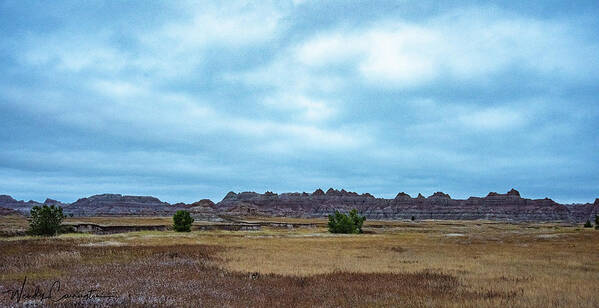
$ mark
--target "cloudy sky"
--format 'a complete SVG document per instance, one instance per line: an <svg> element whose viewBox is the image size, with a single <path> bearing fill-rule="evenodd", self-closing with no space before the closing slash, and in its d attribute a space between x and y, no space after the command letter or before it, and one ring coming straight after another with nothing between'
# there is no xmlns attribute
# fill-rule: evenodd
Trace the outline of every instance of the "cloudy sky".
<svg viewBox="0 0 599 308"><path fill-rule="evenodd" d="M456 198L518 188L525 197L537 198L550 197L559 202L590 202L599 196L599 2L593 1L337 1L246 2L224 1L192 3L171 1L14 1L0 1L0 192L21 199L43 200L48 197L70 202L85 196L106 192L156 196L168 202L192 202L206 197L219 201L229 191L307 191L331 187L370 193L380 197L394 197L397 192L428 195L441 190Z"/></svg>

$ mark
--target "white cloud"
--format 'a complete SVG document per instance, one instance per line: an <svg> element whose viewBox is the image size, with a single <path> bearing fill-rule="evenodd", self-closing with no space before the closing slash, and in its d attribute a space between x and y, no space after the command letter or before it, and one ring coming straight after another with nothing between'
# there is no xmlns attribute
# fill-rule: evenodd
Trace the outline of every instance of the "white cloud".
<svg viewBox="0 0 599 308"><path fill-rule="evenodd" d="M106 42L109 36L107 32L100 32L91 37L87 34L59 33L52 35L39 36L37 35L30 35L25 38L23 42L23 51L19 56L21 61L26 64L36 66L50 65L54 66L61 71L68 71L79 72L86 69L92 69L102 71L117 71L125 67L128 63L126 54Z"/></svg>
<svg viewBox="0 0 599 308"><path fill-rule="evenodd" d="M109 96L115 98L123 98L139 96L147 92L139 85L124 81L106 80L97 80L90 83L92 84L89 86L100 94Z"/></svg>
<svg viewBox="0 0 599 308"><path fill-rule="evenodd" d="M309 1L307 0L292 0L292 3L297 6L301 5Z"/></svg>
<svg viewBox="0 0 599 308"><path fill-rule="evenodd" d="M209 102L183 92L170 92L154 88L149 84L134 84L125 80L111 79L95 79L88 84L93 100L75 101L61 92L59 96L40 91L30 92L12 90L3 92L2 96L32 112L42 112L50 119L79 129L99 132L109 135L120 136L157 143L170 142L193 144L198 140L213 135L223 135L233 139L241 138L250 143L260 145L261 151L267 151L277 145L285 145L286 151L306 151L355 148L370 141L364 130L360 133L345 127L327 127L322 121L335 114L335 110L327 102L306 97L290 96L286 106L281 106L278 99L273 99L274 108L282 110L281 114L294 112L300 115L300 119L292 120L285 116L270 118L254 118L231 114L218 109L216 102ZM43 101L46 105L39 105L38 101Z"/></svg>
<svg viewBox="0 0 599 308"><path fill-rule="evenodd" d="M489 13L482 9L456 10L455 11L420 23L401 21L379 21L365 28L357 29L340 28L320 33L296 46L295 54L299 62L313 67L346 64L352 66L367 80L375 84L385 84L396 87L410 87L424 84L443 76L464 81L473 78L484 78L488 75L517 66L545 73L565 74L569 76L591 71L580 59L590 59L591 65L597 66L596 55L599 51L598 46L581 41L571 34L575 29L565 22L549 22L509 15L503 12L495 10Z"/></svg>
<svg viewBox="0 0 599 308"><path fill-rule="evenodd" d="M412 108L416 108L421 112L426 115L426 119L418 119L415 123L415 128L419 130L426 131L430 129L432 134L437 134L440 132L454 136L466 135L475 132L491 132L501 130L518 130L524 128L533 124L535 120L535 113L543 109L547 110L553 107L536 100L530 100L516 101L489 108L486 104L463 104L438 102L433 100L416 100L405 103Z"/></svg>
<svg viewBox="0 0 599 308"><path fill-rule="evenodd" d="M345 86L348 76L341 76L333 72L319 71L313 71L308 66L287 55L289 50L281 50L279 57L274 58L270 63L246 71L236 72L228 72L223 74L223 79L232 82L240 82L252 86L267 87L279 92L292 92L301 94L311 92L330 94L340 90Z"/></svg>
<svg viewBox="0 0 599 308"><path fill-rule="evenodd" d="M276 152L294 152L299 153L304 151L323 150L342 150L356 148L369 142L369 137L363 133L342 128L338 129L323 128L312 124L302 124L271 121L261 121L238 118L227 118L221 124L222 128L244 136L252 137L258 149L263 152L269 152L273 150Z"/></svg>
<svg viewBox="0 0 599 308"><path fill-rule="evenodd" d="M316 66L332 64L341 64L353 60L362 54L367 47L367 42L356 37L346 36L338 32L318 34L307 42L300 45L291 53L297 58L301 64L312 66Z"/></svg>
<svg viewBox="0 0 599 308"><path fill-rule="evenodd" d="M152 41L156 39L157 43L163 44L169 42L175 43L175 45L168 45L169 48L179 48L183 49L194 48L203 48L208 44L213 44L229 46L241 46L248 44L265 41L273 38L277 31L282 14L274 8L267 6L262 7L231 4L222 7L218 6L212 7L204 5L194 10L187 20L169 23L155 33L150 33L145 39Z"/></svg>
<svg viewBox="0 0 599 308"><path fill-rule="evenodd" d="M487 168L521 167L520 174L532 174L532 169L572 160L572 153L593 153L591 138L580 133L591 130L596 111L584 100L594 97L584 81L594 78L598 66L596 40L569 19L537 19L486 8L459 10L431 18L403 20L391 12L382 20L369 20L374 14L319 16L312 20L297 20L306 11L289 3L253 3L244 1L221 3L172 3L176 7L141 25L129 25L124 33L113 23L98 25L105 28L97 33L80 33L94 26L95 19L80 29L65 21L65 26L38 33L33 27L20 45L18 37L9 42L21 63L7 62L6 80L0 87L1 107L9 112L5 131L19 136L7 138L5 156L13 160L28 154L31 164L21 161L16 168L27 169L39 164L85 175L87 166L108 174L127 172L142 176L178 174L192 178L196 174L213 178L223 174L267 185L269 180L295 185L299 180L308 183L351 183L387 189L413 171L414 178L426 178L424 186L444 181L439 173L471 179ZM22 120L41 119L31 130L49 123L58 131L68 131L64 137L35 140L28 129L19 128ZM106 153L68 149L71 138L85 143L92 138ZM506 74L521 72L518 87ZM283 175L286 167L307 177ZM222 185L246 185L237 178ZM542 80L523 81L523 77L539 75ZM45 156L36 148L50 143ZM431 91L405 91L422 86ZM34 148L31 153L10 148ZM132 183L145 180L133 175ZM64 151L53 151L53 146L64 147ZM582 166L587 156L578 156ZM531 85L522 93L512 93ZM146 148L136 153L130 148Z"/></svg>
<svg viewBox="0 0 599 308"><path fill-rule="evenodd" d="M349 31L345 30L322 33L297 46L295 53L299 62L312 67L330 65L353 64L362 75L373 82L389 82L405 84L419 83L421 81L430 79L436 76L434 53L439 40L438 34L425 28L403 23L385 23L372 29Z"/></svg>
<svg viewBox="0 0 599 308"><path fill-rule="evenodd" d="M359 143L358 139L337 129L325 127L322 122L336 115L335 103L306 92L319 88L324 90L336 87L335 80L326 76L316 80L306 72L291 72L286 65L273 66L280 74L273 78L279 81L280 91L266 95L260 102L285 116L274 119L255 119L232 115L218 109L218 102L204 100L185 91L169 91L159 86L162 81L172 77L179 78L195 71L203 62L204 53L211 48L226 48L230 50L242 50L254 44L265 44L280 34L284 12L275 5L253 5L244 1L214 4L179 3L179 18L142 28L130 28L128 34L137 45L132 49L118 48L113 39L116 33L108 28L93 36L66 31L42 36L32 36L28 39L27 52L22 59L29 65L51 65L60 70L67 70L77 73L87 70L93 71L93 79L83 75L80 83L91 92L95 100L75 102L64 92L48 101L47 111L61 122L78 127L118 135L133 135L137 138L165 141L191 142L199 137L214 133L223 133L254 138L259 142L274 144L287 143L289 149L306 149L342 147L352 147ZM152 78L130 78L118 71L130 68L144 74L151 74ZM27 100L38 101L32 97L48 97L48 93L29 93ZM272 82L271 76L264 75L266 83ZM37 103L30 108L39 109ZM259 75L255 81L261 83Z"/></svg>
<svg viewBox="0 0 599 308"><path fill-rule="evenodd" d="M504 108L490 108L479 111L469 112L460 116L459 115L459 120L464 126L476 129L486 130L509 129L514 129L519 128L524 125L528 124L527 119L524 113Z"/></svg>
<svg viewBox="0 0 599 308"><path fill-rule="evenodd" d="M264 104L272 108L282 110L285 114L298 115L297 117L292 116L292 118L312 122L326 120L333 116L337 112L330 101L319 99L315 99L302 95L304 94L288 93L281 93L281 94L268 97L264 100Z"/></svg>
<svg viewBox="0 0 599 308"><path fill-rule="evenodd" d="M127 34L137 47L133 48L120 47L114 43L114 38L122 35L118 29L103 29L94 34L77 32L77 28L41 35L31 35L27 37L20 59L28 65L51 65L63 70L78 72L85 70L114 73L127 68L133 68L146 73L157 73L163 77L177 77L194 71L202 62L205 52L211 48L241 48L253 44L264 43L276 37L280 29L282 13L276 6L253 6L241 1L222 4L180 4L179 18L156 24L150 22L150 26L141 28L129 27Z"/></svg>
<svg viewBox="0 0 599 308"><path fill-rule="evenodd" d="M359 63L359 71L372 82L390 82L407 86L420 83L434 78L439 74L435 55L439 40L438 34L423 28L401 25L394 31L373 31L366 33L363 39L367 42L368 48L365 52L365 59Z"/></svg>

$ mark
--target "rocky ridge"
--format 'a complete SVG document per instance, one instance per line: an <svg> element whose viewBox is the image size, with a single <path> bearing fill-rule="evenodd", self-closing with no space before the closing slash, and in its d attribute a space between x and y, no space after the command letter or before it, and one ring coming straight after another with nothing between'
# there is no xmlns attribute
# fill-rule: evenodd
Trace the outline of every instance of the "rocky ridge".
<svg viewBox="0 0 599 308"><path fill-rule="evenodd" d="M200 219L207 220L218 220L214 208L214 203L207 198L191 204L179 203L172 205L157 198L149 196L131 196L116 194L101 194L79 199L71 204L51 199L47 199L42 203L31 201L25 202L16 200L10 196L6 195L0 195L0 207L5 209L0 211L0 215L8 215L13 212L28 215L33 206L50 205L61 206L65 215L70 216L125 216L129 215L140 216L171 216L178 210L187 210Z"/></svg>
<svg viewBox="0 0 599 308"><path fill-rule="evenodd" d="M0 216L16 215L20 215L20 213L12 209L1 207L0 208Z"/></svg>
<svg viewBox="0 0 599 308"><path fill-rule="evenodd" d="M64 212L76 216L125 215L168 215L179 209L186 209L183 207L173 206L154 197L146 196L125 196L118 194L102 194L84 198L82 198L64 207Z"/></svg>
<svg viewBox="0 0 599 308"><path fill-rule="evenodd" d="M405 193L401 192L393 199L376 198L369 194L359 194L342 190L336 190L331 188L325 192L319 189L312 193L289 193L277 194L270 192L259 194L254 192L228 193L224 199L217 204L218 211L237 215L255 215L301 217L325 217L336 210L346 212L355 208L363 215L370 219L432 219L463 220L484 219L508 221L561 221L582 222L598 213L599 199L593 204L585 204L567 205L559 204L548 198L535 200L522 198L517 190L513 189L505 194L491 192L485 197L471 197L465 200L453 199L447 194L441 192L437 192L427 198L419 194L415 199Z"/></svg>
<svg viewBox="0 0 599 308"><path fill-rule="evenodd" d="M42 205L42 204L31 200L26 202L22 200L18 201L8 195L0 195L0 207L2 207L6 209L10 209L18 212L25 213L29 213L32 207L38 205Z"/></svg>
<svg viewBox="0 0 599 308"><path fill-rule="evenodd" d="M463 220L483 219L507 221L556 221L583 222L599 214L599 198L593 203L564 205L547 198L534 200L521 197L519 192L513 189L504 194L493 192L484 197L471 197L464 200L451 198L448 194L439 191L426 198L421 194L414 198L403 192L398 193L394 199L377 198L368 193L360 194L342 189L338 190L330 188L326 192L319 188L312 193L283 193L279 194L268 191L263 194L252 192L229 192L221 202L214 204L211 200L205 199L189 204L182 203L170 204L150 196L131 196L116 194L102 194L79 199L75 202L68 204L47 198L44 204L62 206L65 214L75 216L170 216L178 210L188 210L198 220L221 220L220 215L235 216L250 216L254 215L300 217L325 217L337 210L345 212L355 208L369 219L440 219ZM14 211L27 215L33 206L42 204L34 201L18 201L7 195L0 195L0 207L5 208L0 214Z"/></svg>

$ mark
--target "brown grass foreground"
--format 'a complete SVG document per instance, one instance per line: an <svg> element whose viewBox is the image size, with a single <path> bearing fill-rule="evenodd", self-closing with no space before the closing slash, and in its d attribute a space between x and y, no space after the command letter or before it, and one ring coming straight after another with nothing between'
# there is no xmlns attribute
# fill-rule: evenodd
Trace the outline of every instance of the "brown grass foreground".
<svg viewBox="0 0 599 308"><path fill-rule="evenodd" d="M159 232L140 232L102 236L68 234L53 238L13 237L0 239L0 305L39 303L44 305L157 306L343 306L401 306L414 307L437 306L471 307L490 306L531 307L599 307L599 231L554 224L507 224L487 222L371 222L366 235L330 235L323 228L277 229L249 232L207 231L187 233ZM25 278L24 292L20 292Z"/></svg>

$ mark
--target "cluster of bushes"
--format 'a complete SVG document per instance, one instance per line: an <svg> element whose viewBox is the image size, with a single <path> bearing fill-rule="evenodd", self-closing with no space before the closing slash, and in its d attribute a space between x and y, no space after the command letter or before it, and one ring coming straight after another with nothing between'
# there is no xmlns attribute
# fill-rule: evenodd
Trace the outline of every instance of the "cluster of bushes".
<svg viewBox="0 0 599 308"><path fill-rule="evenodd" d="M358 215L357 209L354 209L349 212L349 215L343 214L338 211L335 211L334 215L329 215L329 219L328 226L329 232L334 233L338 233L353 234L362 233L362 226L366 218L363 216Z"/></svg>
<svg viewBox="0 0 599 308"><path fill-rule="evenodd" d="M599 230L599 215L595 215L595 229ZM584 225L585 228L592 228L593 226L589 218Z"/></svg>

